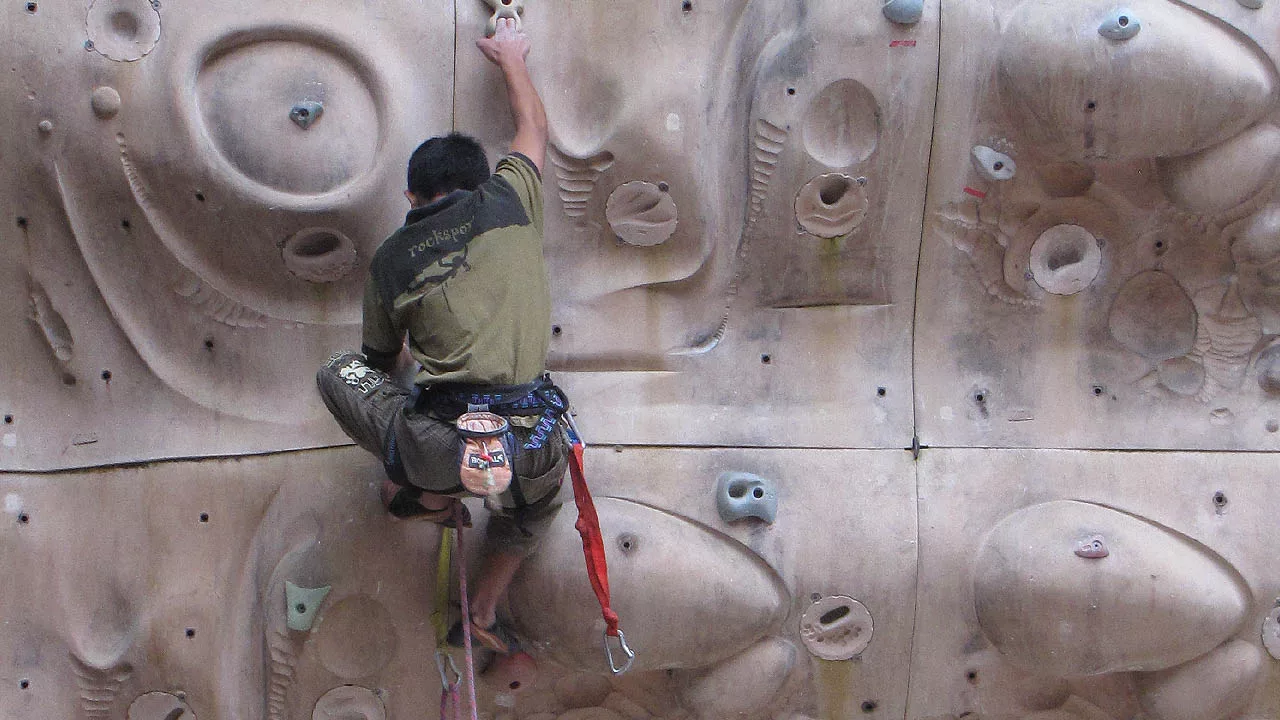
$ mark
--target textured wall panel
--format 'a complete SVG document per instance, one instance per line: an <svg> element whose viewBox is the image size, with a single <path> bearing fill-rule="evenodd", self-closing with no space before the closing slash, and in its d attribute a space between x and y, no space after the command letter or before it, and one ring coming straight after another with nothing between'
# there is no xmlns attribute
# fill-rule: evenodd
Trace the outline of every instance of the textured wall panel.
<svg viewBox="0 0 1280 720"><path fill-rule="evenodd" d="M906 447L911 437L910 331L921 205L936 77L937 8L930 2L916 26L887 21L876 0L846 4L712 1L629 4L599 15L582 2L530 2L523 17L538 51L529 58L547 104L553 144L545 171L547 245L555 291L552 361L579 405L584 428L597 442L865 447ZM478 134L495 154L503 152L511 131L497 73L465 40L458 47L458 128ZM463 3L459 15L460 38L480 33L486 14L481 3ZM566 17L592 18L592 22L559 22Z"/></svg>
<svg viewBox="0 0 1280 720"><path fill-rule="evenodd" d="M1276 336L1280 331L1276 280L1280 129L1275 124L1277 6L1252 11L1234 2L1205 3L1203 10L1186 3L1136 2L1123 7L1100 1L1075 3L949 3L944 8L943 66L948 68L940 87L922 257L916 351L920 437L926 445L1276 449L1280 447Z"/></svg>
<svg viewBox="0 0 1280 720"><path fill-rule="evenodd" d="M1 10L5 30L0 184L0 237L6 302L0 312L6 372L0 400L6 419L0 468L45 469L164 457L272 450L343 441L314 392L314 369L336 348L358 344L359 298L371 251L401 220L404 159L423 135L447 130L452 116L452 2L411 2L375 7L289 2L154 5L130 0L98 0L86 3L11 3Z"/></svg>

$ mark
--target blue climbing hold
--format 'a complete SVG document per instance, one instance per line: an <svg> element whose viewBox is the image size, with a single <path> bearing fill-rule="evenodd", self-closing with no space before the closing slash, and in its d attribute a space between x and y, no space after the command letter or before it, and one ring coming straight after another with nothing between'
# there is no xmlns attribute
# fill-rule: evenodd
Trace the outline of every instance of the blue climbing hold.
<svg viewBox="0 0 1280 720"><path fill-rule="evenodd" d="M722 473L719 477L716 490L717 506L722 519L726 522L732 522L749 517L754 517L772 524L776 518L778 501L776 489L773 482L750 473L733 471Z"/></svg>
<svg viewBox="0 0 1280 720"><path fill-rule="evenodd" d="M882 6L882 12L887 19L894 23L908 25L917 23L922 19L924 0L885 0Z"/></svg>
<svg viewBox="0 0 1280 720"><path fill-rule="evenodd" d="M1108 39L1120 41L1127 40L1137 35L1141 28L1141 21L1128 9L1121 8L1112 11L1104 20L1098 28L1099 34Z"/></svg>

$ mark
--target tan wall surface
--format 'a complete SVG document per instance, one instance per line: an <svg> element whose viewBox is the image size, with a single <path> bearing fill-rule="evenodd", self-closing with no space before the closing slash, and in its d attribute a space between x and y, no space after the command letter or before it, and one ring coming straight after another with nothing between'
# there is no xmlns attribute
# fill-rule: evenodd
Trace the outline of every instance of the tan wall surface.
<svg viewBox="0 0 1280 720"><path fill-rule="evenodd" d="M610 565L614 605L639 659L629 674L609 677L570 503L516 579L504 608L532 656L494 663L480 678L480 716L492 720L823 720L1272 720L1280 716L1280 576L1274 569L1280 445L1280 5L1274 0L852 0L523 0L532 72L547 104L552 138L545 170L546 248L553 285L552 371L574 400ZM0 719L379 720L436 716L439 691L431 623L439 529L390 519L378 503L379 463L340 433L314 391L314 371L332 351L359 343L359 295L372 250L401 220L404 158L423 137L458 128L500 155L510 132L500 78L473 47L491 12L481 0L390 2L39 0L0 7L0 271L3 380L0 384ZM761 492L740 517L726 514L733 482ZM473 503L477 527L464 536L474 567L486 513Z"/></svg>

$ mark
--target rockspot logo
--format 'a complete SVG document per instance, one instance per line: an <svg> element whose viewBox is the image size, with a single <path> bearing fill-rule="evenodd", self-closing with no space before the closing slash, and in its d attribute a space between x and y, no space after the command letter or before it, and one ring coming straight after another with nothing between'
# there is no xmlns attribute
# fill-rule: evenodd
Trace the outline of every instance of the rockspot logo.
<svg viewBox="0 0 1280 720"><path fill-rule="evenodd" d="M377 388L384 382L385 376L371 368L358 359L352 359L349 363L337 371L339 376L349 385L366 394Z"/></svg>

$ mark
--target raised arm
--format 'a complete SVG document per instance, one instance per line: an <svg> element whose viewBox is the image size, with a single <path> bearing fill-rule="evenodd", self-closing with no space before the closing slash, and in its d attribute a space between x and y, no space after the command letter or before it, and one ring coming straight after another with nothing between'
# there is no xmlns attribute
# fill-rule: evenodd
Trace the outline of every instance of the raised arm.
<svg viewBox="0 0 1280 720"><path fill-rule="evenodd" d="M517 30L513 19L504 18L498 20L494 37L478 39L477 46L485 56L502 70L515 127L515 134L510 147L511 151L523 154L541 171L543 165L548 134L545 110L541 99L531 80L525 60L530 48L530 43L526 34Z"/></svg>

